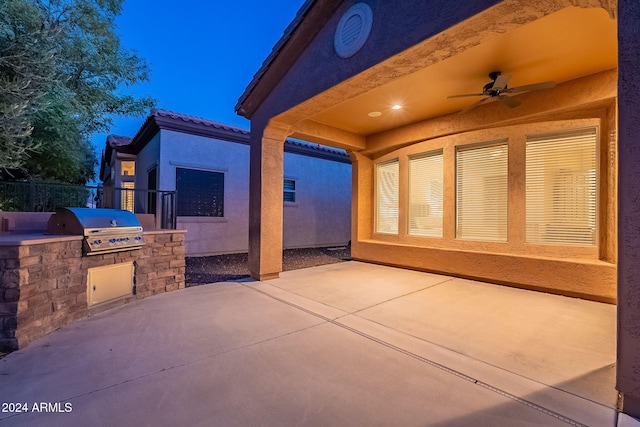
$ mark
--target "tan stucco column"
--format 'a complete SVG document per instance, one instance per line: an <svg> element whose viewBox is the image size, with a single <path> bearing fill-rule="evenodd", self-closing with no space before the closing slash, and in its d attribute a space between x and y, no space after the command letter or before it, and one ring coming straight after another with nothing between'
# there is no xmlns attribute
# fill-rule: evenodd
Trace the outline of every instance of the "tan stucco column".
<svg viewBox="0 0 640 427"><path fill-rule="evenodd" d="M359 152L348 152L352 162L352 230L351 234L352 246L352 256L358 258L358 241L371 238L373 226L373 181L374 177L373 170L373 162L371 158Z"/></svg>
<svg viewBox="0 0 640 427"><path fill-rule="evenodd" d="M617 388L623 395L623 412L635 417L640 417L640 237L640 188L638 184L640 176L640 111L638 107L640 100L640 77L637 72L640 55L640 4L635 0L618 0L618 38L619 42L618 85L618 174L619 178L618 193L618 337L617 370Z"/></svg>
<svg viewBox="0 0 640 427"><path fill-rule="evenodd" d="M252 128L250 155L250 187L249 210L249 269L251 277L257 280L265 280L277 278L282 270L283 176L283 158L284 142L289 134L289 128L270 124L261 132L257 132Z"/></svg>

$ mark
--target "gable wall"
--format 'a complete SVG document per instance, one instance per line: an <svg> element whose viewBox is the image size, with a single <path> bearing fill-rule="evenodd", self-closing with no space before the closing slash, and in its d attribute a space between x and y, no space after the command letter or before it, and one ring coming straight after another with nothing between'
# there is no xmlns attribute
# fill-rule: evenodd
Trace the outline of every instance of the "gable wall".
<svg viewBox="0 0 640 427"><path fill-rule="evenodd" d="M252 134L254 134L254 122L265 126L269 119L362 72L396 54L496 4L499 0L460 0L455 3L455 8L449 0L394 2L379 0L364 0L373 9L373 22L369 39L358 53L348 59L340 58L334 51L334 33L340 19L346 10L359 1L352 0L343 2L321 31L316 36L288 72L275 86L252 120Z"/></svg>

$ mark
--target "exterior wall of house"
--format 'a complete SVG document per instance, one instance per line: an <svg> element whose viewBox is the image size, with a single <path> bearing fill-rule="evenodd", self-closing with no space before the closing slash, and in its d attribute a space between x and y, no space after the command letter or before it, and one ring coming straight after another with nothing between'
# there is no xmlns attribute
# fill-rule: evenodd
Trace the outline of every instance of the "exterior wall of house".
<svg viewBox="0 0 640 427"><path fill-rule="evenodd" d="M347 245L350 235L351 165L292 153L284 152L284 178L295 180L295 202L285 202L283 210L283 248L315 247L339 245Z"/></svg>
<svg viewBox="0 0 640 427"><path fill-rule="evenodd" d="M329 16L322 30L317 34L313 34L309 44L282 78L278 78L278 87L264 101L252 117L252 136L259 139L260 135L254 131L254 121L264 127L269 119L339 84L379 63L452 26L496 4L500 0L459 0L453 8L449 0L433 0L426 2L420 0L397 2L366 0L376 12L368 41L357 54L347 59L340 58L334 52L334 31L344 12L360 0L350 0L341 2L325 2L339 4L338 8ZM441 51L450 53L459 47L452 48L451 40L447 40ZM410 72L412 67L416 70L424 65L415 66L407 61L403 73ZM328 106L345 101L341 98L326 99ZM429 57L421 58L412 57L412 61L420 60L433 61ZM371 76L370 83L374 83L379 76ZM359 81L360 88L366 86Z"/></svg>
<svg viewBox="0 0 640 427"><path fill-rule="evenodd" d="M609 138L613 126L606 108L573 114L574 119L554 120L550 117L535 123L501 127L457 134L410 145L372 159L363 156L358 162L359 175L354 194L354 208L362 203L355 194L374 202L358 208L352 256L358 259L456 275L609 302L616 302L615 208L617 201L611 187L615 188L616 170L609 160L616 150L615 140ZM532 244L526 242L525 213L526 206L525 159L525 135L591 127L599 129L598 171L599 195L597 240L595 246L574 246L555 244ZM456 234L456 150L476 143L508 139L509 166L508 185L508 239L504 242L476 241L459 239ZM410 205L408 201L409 157L441 149L445 152L443 236L435 238L410 235L408 222ZM398 231L394 233L377 233L375 226L375 165L398 159L400 171ZM413 131L424 136L419 126Z"/></svg>
<svg viewBox="0 0 640 427"><path fill-rule="evenodd" d="M415 2L406 2L388 11L383 3L375 3L375 14L386 18L374 24L367 43L353 58L338 58L331 45L337 20L355 2L342 2L320 31L252 115L252 148L263 155L255 160L269 166L267 157L274 157L273 153L265 154L263 129L267 134L272 127L282 128L292 136L320 142L310 135L314 133L329 145L351 149L358 164L358 180L354 180L352 255L359 259L460 275L611 302L616 301L615 270L615 179L610 176L600 184L599 213L598 247L590 248L588 257L579 252L526 247L514 251L513 245L478 244L456 241L454 223L450 221L448 241L404 237L402 229L398 236L376 235L373 231L374 163L402 154L398 150L420 141L510 125L551 121L561 119L597 118L601 121L605 143L601 141L600 166L615 176L615 162L609 170L605 165L615 160L615 118L616 70L568 82L551 91L520 95L524 105L510 111L497 103L466 114L464 118L454 114L362 137L326 127L297 124L305 120L313 122L313 112L320 111L381 84L455 55L479 40L469 36L470 21L477 24L484 37L494 35L493 13L501 12L505 22L518 26L569 6L572 2L567 0L536 5L538 15L523 15L518 1L503 2L481 19L467 15L471 10L455 11L443 2L431 2L427 8L440 17L430 24L405 27L402 23L411 21L406 13L419 7ZM417 40L409 33L406 40L425 41L424 46L409 49L415 54L409 57L402 52L392 59L379 57L382 50L391 56L405 41L401 35L404 30L422 33ZM522 179L524 162L518 165L510 161L509 168L515 179ZM261 230L260 238L270 241L275 233L263 222L256 229ZM523 198L512 189L509 196L510 214L523 210L511 202ZM325 85L338 74L331 72L335 66L343 76L330 91ZM437 36L450 22L467 24L449 30L443 38ZM256 218L268 217L271 206L263 202ZM475 4L477 13L490 7L490 2ZM274 275L274 271L252 272L255 277ZM400 200L406 200L407 186L400 187ZM400 183L406 181L406 167L401 167ZM450 49L451 40L461 41L454 52ZM264 177L269 170L262 166L261 173L253 176ZM255 184L265 198L266 187ZM406 207L400 209L400 218L406 218ZM509 234L517 237L517 230L511 229ZM595 115L588 111L601 106ZM332 76L323 79L313 73ZM479 133L477 142L486 141ZM270 269L278 268L275 261ZM369 186L361 191L360 185Z"/></svg>
<svg viewBox="0 0 640 427"><path fill-rule="evenodd" d="M136 158L136 177L135 175L136 188L143 189L148 189L148 173L152 168L157 167L159 175L163 166L159 165L160 153L161 132L157 132L151 139L142 149L138 154ZM147 211L147 196L143 193L136 194L136 202L137 206L142 205L145 209L138 209L143 212L152 213ZM157 208L155 213L156 221L155 227L160 229L160 202L155 203ZM160 183L158 189L164 190Z"/></svg>
<svg viewBox="0 0 640 427"><path fill-rule="evenodd" d="M367 1L380 19L374 18L369 38L358 54L348 58L340 58L335 54L334 41L335 29L344 12L358 1L315 3L278 53L275 59L257 73L259 80L252 83L237 105L238 112L251 120L251 209L249 265L252 277L260 279L277 276L281 268L281 258L270 250L281 238L282 230L273 228L273 219L283 214L272 191L275 182L271 179L280 168L278 146L287 136L354 151L367 150L372 135L361 135L313 121L316 114L382 85L454 56L479 43L480 39L494 37L508 27L515 28L571 5L572 1L536 3L534 9L517 0L500 2L495 0L461 1L453 9L450 2L442 0L432 1L381 2ZM455 36L441 34L463 22L467 24ZM491 9L489 19L476 17ZM487 125L480 119L474 125L481 126ZM586 1L574 0L586 6ZM523 7L530 13L522 14Z"/></svg>
<svg viewBox="0 0 640 427"><path fill-rule="evenodd" d="M138 167L141 174L136 180L142 189L146 183L146 171L153 165L152 156L159 155L159 188L165 190L176 190L176 168L182 168L224 173L224 217L192 216L177 216L177 228L186 230L186 252L188 256L203 256L219 254L248 252L249 145L162 129L154 139L156 144L148 144L138 156ZM283 248L316 247L348 244L350 236L350 198L351 166L347 164L293 153L285 153L285 177L296 180L296 203L286 203L283 221L286 230L283 241Z"/></svg>
<svg viewBox="0 0 640 427"><path fill-rule="evenodd" d="M620 231L618 277L618 323L617 388L623 395L622 408L625 413L640 418L640 309L640 272L638 260L640 256L640 187L638 183L640 175L640 153L639 146L640 124L639 96L640 90L640 76L637 71L640 54L640 41L638 37L638 28L640 28L640 4L634 0L619 0L619 96L618 101L619 167L619 227Z"/></svg>
<svg viewBox="0 0 640 427"><path fill-rule="evenodd" d="M636 0L561 0L535 3L516 0L497 1L493 12L486 12L484 22L468 19L448 2L434 1L415 15L425 22L453 22L460 32L449 32L440 37L442 29L430 32L420 25L408 25L404 12L419 7L420 1L407 1L402 4L368 1L383 18L373 24L372 36L357 57L343 60L336 58L330 45L337 18L358 0L332 3L338 5L314 25L303 21L293 34L288 34L287 44L300 56L288 55L283 44L266 65L240 101L238 111L252 120L252 192L266 194L269 188L261 182L264 173L279 166L266 161L277 156L265 136L274 126L285 130L284 134L351 150L353 165L352 254L365 260L422 269L449 271L453 262L455 275L469 273L476 277L612 302L618 301L618 343L617 388L623 393L622 410L640 418L640 313L640 282L638 278L640 198L638 184L640 157L637 141L640 130L637 95L640 82L637 71L640 48L638 33L640 7ZM484 129L583 119L599 119L600 130L598 167L602 175L598 185L598 240L596 253L580 254L572 250L565 254L562 248L540 248L543 255L519 253L518 248L456 242L451 239L439 245L410 241L408 236L377 236L374 230L375 163L385 157L408 155L412 144L431 138L454 135L441 142L443 149L454 138L474 131L482 141ZM620 77L614 69L613 90L608 76L593 76L608 82L604 85L609 94L603 94L599 85L577 81L552 91L552 97L525 93L526 102L514 112L504 114L491 106L484 105L481 112L461 117L444 117L374 135L357 135L304 121L331 106L462 52L468 47L495 36L497 31L508 31L565 7L602 7L618 23ZM250 273L256 278L277 276L278 261L273 259L270 242L279 230L270 230L261 218L269 216L279 208L273 203L269 205L254 205L252 228L253 235L251 259L270 259L269 263L256 262ZM521 184L523 168L517 159L510 160L509 209L522 214L522 195ZM388 42L393 48L411 39L405 32L412 30L434 42L414 49L411 41L404 52L396 55L386 49ZM475 2L481 11L489 8L488 2ZM400 165L400 181L406 178L407 170ZM400 188L400 199L406 197L406 186ZM513 229L511 235L522 236L522 230ZM317 35L308 28L324 27ZM386 4L395 10L382 11ZM260 194L251 194L252 199L260 199ZM272 69L286 69L279 75Z"/></svg>
<svg viewBox="0 0 640 427"><path fill-rule="evenodd" d="M224 217L192 217L178 216L176 228L188 230L186 237L186 248L188 256L201 256L214 254L246 252L248 243L248 159L249 148L247 145L167 130L161 130L162 140L162 147L160 155L160 189L176 190L176 168L183 168L224 173ZM180 204L180 193L177 199Z"/></svg>
<svg viewBox="0 0 640 427"><path fill-rule="evenodd" d="M112 149L110 157L106 161L106 174L103 178L103 192L100 207L107 208L116 208L116 198L114 188L116 185L116 177L119 172L118 168L119 164L117 157L118 153Z"/></svg>

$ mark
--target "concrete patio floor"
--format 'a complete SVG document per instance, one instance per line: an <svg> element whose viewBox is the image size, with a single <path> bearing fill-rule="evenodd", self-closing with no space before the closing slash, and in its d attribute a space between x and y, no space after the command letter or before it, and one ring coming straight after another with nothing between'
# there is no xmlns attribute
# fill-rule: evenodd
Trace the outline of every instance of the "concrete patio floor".
<svg viewBox="0 0 640 427"><path fill-rule="evenodd" d="M347 262L282 273L280 278L264 282L232 282L195 287L152 297L73 323L0 360L0 403L27 404L28 413L7 412L7 404L0 409L0 423L15 426L52 425L150 425L254 426L291 425L548 426L639 426L638 421L616 413L615 368L616 313L615 306L442 276L356 262ZM53 412L34 412L41 402L61 405L48 405Z"/></svg>

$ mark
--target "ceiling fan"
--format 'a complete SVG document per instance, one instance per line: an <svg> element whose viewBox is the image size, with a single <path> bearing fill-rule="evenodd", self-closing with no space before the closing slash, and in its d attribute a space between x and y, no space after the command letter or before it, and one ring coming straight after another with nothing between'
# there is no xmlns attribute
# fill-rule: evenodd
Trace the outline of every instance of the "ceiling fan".
<svg viewBox="0 0 640 427"><path fill-rule="evenodd" d="M509 94L516 94L529 91L552 88L556 86L556 81L549 81L526 85L510 88L507 84L511 77L509 74L504 74L499 71L495 71L488 74L492 81L486 84L483 88L482 93L464 94L448 96L447 98L454 98L467 97L484 96L486 97L468 106L460 111L461 114L481 105L489 102L499 101L511 108L519 106L522 102L517 99L506 95Z"/></svg>

